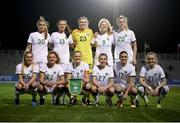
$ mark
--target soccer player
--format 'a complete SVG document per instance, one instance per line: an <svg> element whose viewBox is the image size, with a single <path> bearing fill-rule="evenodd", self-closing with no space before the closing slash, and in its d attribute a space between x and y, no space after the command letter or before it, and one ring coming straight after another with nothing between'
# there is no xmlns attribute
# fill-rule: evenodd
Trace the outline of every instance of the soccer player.
<svg viewBox="0 0 180 123"><path fill-rule="evenodd" d="M44 96L47 94L52 94L52 104L56 104L60 103L58 101L60 100L56 100L56 96L61 96L63 94L65 87L64 77L64 73L63 69L59 63L60 62L59 57L55 51L51 51L48 53L47 60L48 58L48 63L41 66L40 69L40 80L39 78L40 84L38 90L38 91L40 98L40 105L43 105L44 103Z"/></svg>
<svg viewBox="0 0 180 123"><path fill-rule="evenodd" d="M157 104L157 108L161 108L161 104L160 103L161 101L166 95L169 91L169 86L168 88L167 83L165 75L163 68L159 65L158 64L158 60L156 54L157 53L152 52L148 52L146 56L146 65L142 66L139 76L139 80L141 85L143 86L139 87L138 88L138 89L140 93L140 96L141 94L143 98L144 96L144 95L148 94L152 96L158 96Z"/></svg>
<svg viewBox="0 0 180 123"><path fill-rule="evenodd" d="M51 48L58 54L60 59L60 63L63 68L64 71L66 71L68 65L70 60L70 51L69 46L73 47L73 43L70 27L68 25L66 20L65 20L62 19L57 22L58 32L54 32L51 34L51 38L49 43L51 44ZM65 102L65 94L63 94L61 102L64 104ZM64 77L66 78L66 73L64 73Z"/></svg>
<svg viewBox="0 0 180 123"><path fill-rule="evenodd" d="M134 32L128 28L128 21L126 17L122 15L117 18L117 25L119 28L120 29L116 32L114 32L114 41L115 47L114 56L115 62L119 61L119 53L122 51L126 51L128 54L128 61L132 63L134 66L136 63L137 47L136 38Z"/></svg>
<svg viewBox="0 0 180 123"><path fill-rule="evenodd" d="M100 30L99 34L97 34L95 38L92 42L93 45L94 43L96 47L96 51L94 61L95 65L99 65L98 58L101 53L103 53L107 54L108 58L108 66L109 64L112 68L113 66L113 62L112 49L112 45L114 40L113 38L112 27L110 23L107 19L102 18L99 22L98 26L99 28L99 32Z"/></svg>
<svg viewBox="0 0 180 123"><path fill-rule="evenodd" d="M108 59L107 55L102 53L102 54L99 55L99 63L100 63L99 65L95 65L93 68L92 79L92 94L95 100L94 104L97 106L99 105L99 95L102 94L106 96L106 103L110 106L112 106L112 101L111 99L114 94L113 79L114 77L113 68L107 65L109 64L107 63Z"/></svg>
<svg viewBox="0 0 180 123"><path fill-rule="evenodd" d="M83 83L83 87L82 94L83 95L82 99L82 103L85 107L86 106L90 103L89 97L90 95L91 85L89 81L89 67L87 63L81 61L82 55L80 51L75 51L73 56L73 60L72 63L69 64L66 73L67 71L67 76L68 80L66 81L69 81L69 79L82 79ZM77 101L76 96L72 96L70 100L70 103L75 104Z"/></svg>
<svg viewBox="0 0 180 123"><path fill-rule="evenodd" d="M39 31L30 33L27 43L27 46L25 52L28 51L33 53L33 61L39 65L39 66L45 63L47 63L48 46L48 41L49 43L50 36L48 32L49 23L41 16L40 17L37 22L37 26L38 30Z"/></svg>
<svg viewBox="0 0 180 123"><path fill-rule="evenodd" d="M51 39L49 43L53 45L53 51L57 52L58 56L59 54L60 62L64 70L65 71L70 60L70 55L69 46L72 46L73 44L73 42L72 37L70 33L71 33L71 31L68 25L66 20L62 20L62 19L57 22L58 32L53 32L51 35Z"/></svg>
<svg viewBox="0 0 180 123"><path fill-rule="evenodd" d="M131 107L134 108L136 107L135 102L135 98L137 94L137 90L134 83L136 74L135 69L135 68L132 64L128 62L128 53L125 51L121 51L119 55L119 57L120 61L116 62L114 66L115 78L114 89L115 87L115 93L116 93L119 100L118 99L117 103L116 103L118 107L123 107L123 100L126 100L128 96L129 95L131 99Z"/></svg>
<svg viewBox="0 0 180 123"><path fill-rule="evenodd" d="M25 52L25 54L24 54L22 63L18 64L16 67L16 73L18 76L18 83L15 84L15 89L16 89L15 93L16 97L15 100L15 104L19 105L19 95L25 93L33 94L32 95L32 105L36 105L37 86L36 77L37 79L37 74L39 73L39 69L38 65L33 63L33 54L30 52Z"/></svg>
<svg viewBox="0 0 180 123"><path fill-rule="evenodd" d="M72 31L72 35L74 43L75 48L74 51L80 51L82 54L82 58L81 58L83 62L87 63L89 66L90 70L92 70L93 64L92 51L91 47L91 43L93 39L93 31L87 26L89 26L89 22L87 18L85 17L81 17L78 19L79 29L76 29Z"/></svg>

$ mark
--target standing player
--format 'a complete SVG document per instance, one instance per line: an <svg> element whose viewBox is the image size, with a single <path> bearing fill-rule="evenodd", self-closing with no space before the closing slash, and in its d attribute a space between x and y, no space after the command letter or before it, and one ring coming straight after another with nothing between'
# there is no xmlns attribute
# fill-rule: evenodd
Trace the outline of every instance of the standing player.
<svg viewBox="0 0 180 123"><path fill-rule="evenodd" d="M99 63L100 63L99 65L95 65L93 68L92 79L92 94L95 99L95 105L98 106L99 104L99 100L98 98L99 94L102 94L106 96L106 103L110 106L112 105L112 101L111 99L114 94L113 79L114 75L113 73L113 69L109 66L107 64L108 59L107 55L102 53L102 54L99 55Z"/></svg>
<svg viewBox="0 0 180 123"><path fill-rule="evenodd" d="M33 58L34 62L38 64L40 66L42 64L47 63L48 46L48 42L50 38L50 36L48 32L49 23L41 16L40 17L38 21L37 20L37 25L38 31L36 32L31 33L29 36L27 43L28 43L26 49L25 53L27 51L34 53L33 54Z"/></svg>
<svg viewBox="0 0 180 123"><path fill-rule="evenodd" d="M118 107L122 107L123 105L123 99L126 100L128 95L130 95L131 101L131 106L132 108L136 107L135 102L135 98L137 94L137 90L134 84L135 77L136 75L135 71L135 67L130 63L128 61L128 55L126 51L121 51L119 55L119 57L120 61L116 62L114 66L115 77L115 81L114 85L115 91L119 100L117 101L117 105Z"/></svg>
<svg viewBox="0 0 180 123"><path fill-rule="evenodd" d="M159 63L158 62L156 54L153 52L148 52L146 56L146 65L144 65L141 69L139 76L139 80L141 85L143 86L137 88L139 89L140 95L144 96L142 95L149 94L152 96L158 96L157 104L157 108L161 108L160 102L166 95L169 91L169 87L166 85L167 83L166 79L165 74L161 66L157 64Z"/></svg>
<svg viewBox="0 0 180 123"><path fill-rule="evenodd" d="M83 83L83 88L82 93L83 95L82 100L82 104L85 106L87 106L90 102L89 98L90 94L91 86L89 80L89 68L88 64L81 61L81 59L82 55L80 51L75 51L74 54L73 58L73 62L69 64L69 65L66 72L67 72L67 76L68 80L72 78L73 79L82 79ZM75 104L77 101L76 96L72 97L71 98L70 103Z"/></svg>
<svg viewBox="0 0 180 123"><path fill-rule="evenodd" d="M114 52L115 62L119 61L119 53L122 51L126 51L128 54L128 59L129 57L128 61L134 65L136 64L137 47L136 38L134 32L128 28L128 24L127 19L126 17L121 15L117 19L117 24L119 28L120 29L116 32L114 32L114 38L115 50Z"/></svg>
<svg viewBox="0 0 180 123"><path fill-rule="evenodd" d="M39 70L38 65L33 63L33 54L30 52L25 52L25 54L24 54L22 63L18 64L16 67L16 73L18 76L18 82L19 83L15 84L16 93L15 91L16 98L15 99L15 104L19 105L19 95L24 93L28 93L32 94L32 105L36 105L37 86L36 80L37 76L37 75L39 72Z"/></svg>
<svg viewBox="0 0 180 123"><path fill-rule="evenodd" d="M53 50L59 55L60 61L61 64L64 70L65 71L70 60L70 56L69 45L72 46L73 44L73 42L71 34L70 34L71 32L66 20L60 20L57 22L58 32L54 32L51 34L51 38L50 42L53 46Z"/></svg>
<svg viewBox="0 0 180 123"><path fill-rule="evenodd" d="M57 104L59 103L58 101L60 100L56 100L56 96L62 95L64 91L65 86L64 83L64 73L63 69L59 63L60 61L58 56L56 52L52 51L51 50L48 54L48 63L41 66L40 69L40 77L39 82L40 80L40 85L38 89L39 94L40 98L40 105L43 105L44 103L44 95L48 94L48 93L52 94L52 102L53 104Z"/></svg>
<svg viewBox="0 0 180 123"><path fill-rule="evenodd" d="M101 53L103 53L107 54L108 58L108 66L109 64L112 68L113 64L112 48L113 40L112 27L109 21L108 20L103 18L103 19L100 20L98 25L100 33L98 34L97 35L93 42L91 43L94 44L95 44L96 48L95 59L94 57L95 65L99 65L98 58Z"/></svg>
<svg viewBox="0 0 180 123"><path fill-rule="evenodd" d="M78 19L79 29L76 29L72 31L72 35L75 47L74 51L80 51L82 54L82 61L88 64L91 71L92 69L93 64L92 51L91 46L91 42L93 39L93 31L87 26L89 26L89 22L87 18L85 17L81 17Z"/></svg>

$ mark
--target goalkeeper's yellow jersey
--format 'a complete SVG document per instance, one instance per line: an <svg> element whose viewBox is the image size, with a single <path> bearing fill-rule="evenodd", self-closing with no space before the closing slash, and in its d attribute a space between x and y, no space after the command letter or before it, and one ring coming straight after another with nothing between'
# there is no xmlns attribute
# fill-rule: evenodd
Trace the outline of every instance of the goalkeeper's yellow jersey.
<svg viewBox="0 0 180 123"><path fill-rule="evenodd" d="M94 36L93 35L93 31L90 29L89 28L82 30L76 29L72 31L72 34L73 40L76 45L74 51L80 51L82 54L82 61L87 62L85 63L89 64L90 69L92 69L93 59L92 53L91 42L92 41Z"/></svg>

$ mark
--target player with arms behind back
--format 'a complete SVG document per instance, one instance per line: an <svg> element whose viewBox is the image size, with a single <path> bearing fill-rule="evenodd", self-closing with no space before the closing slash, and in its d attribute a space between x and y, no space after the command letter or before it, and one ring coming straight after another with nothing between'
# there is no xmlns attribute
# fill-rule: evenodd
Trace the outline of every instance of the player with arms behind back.
<svg viewBox="0 0 180 123"><path fill-rule="evenodd" d="M40 17L37 22L37 27L38 31L30 33L27 43L27 46L25 52L32 52L33 54L33 62L37 63L40 66L45 63L47 63L48 46L48 41L49 43L50 36L48 32L49 23L41 16Z"/></svg>
<svg viewBox="0 0 180 123"><path fill-rule="evenodd" d="M99 21L98 28L99 26L99 31L101 31L97 34L92 42L92 44L95 44L96 48L95 58L94 59L95 65L99 65L98 58L101 53L103 53L107 54L108 58L108 66L109 64L112 68L113 66L113 60L112 49L112 45L114 40L112 31L112 27L110 23L107 19L103 18Z"/></svg>
<svg viewBox="0 0 180 123"><path fill-rule="evenodd" d="M82 61L88 64L90 69L91 70L92 70L93 62L92 54L91 43L93 39L93 32L89 27L89 22L87 18L85 17L81 17L78 19L79 29L76 29L72 31L72 35L74 43L75 48L74 51L80 51L82 54Z"/></svg>

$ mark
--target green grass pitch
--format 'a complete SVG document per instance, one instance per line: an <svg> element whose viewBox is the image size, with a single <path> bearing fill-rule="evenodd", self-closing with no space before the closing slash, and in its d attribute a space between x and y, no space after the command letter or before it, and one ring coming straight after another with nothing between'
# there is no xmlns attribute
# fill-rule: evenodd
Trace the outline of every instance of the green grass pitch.
<svg viewBox="0 0 180 123"><path fill-rule="evenodd" d="M31 96L26 94L20 96L20 105L14 105L13 101L14 99L14 84L0 84L0 121L3 122L127 122L125 121L132 122L140 122L138 121L147 122L172 122L176 121L176 122L180 121L180 87L171 87L170 92L167 96L162 102L162 108L157 110L156 105L156 99L158 98L152 97L149 98L150 102L149 107L145 107L141 98L140 101L140 107L135 108L130 108L128 100L124 102L124 108L118 108L115 106L116 98L114 95L113 100L113 107L108 107L105 103L104 99L101 95L100 100L100 106L96 107L92 105L84 107L80 104L80 96L79 99L79 104L74 106L66 105L51 105L51 96L47 94L45 105L42 106L38 105L36 107L32 107L31 102ZM39 99L39 96L36 97Z"/></svg>

